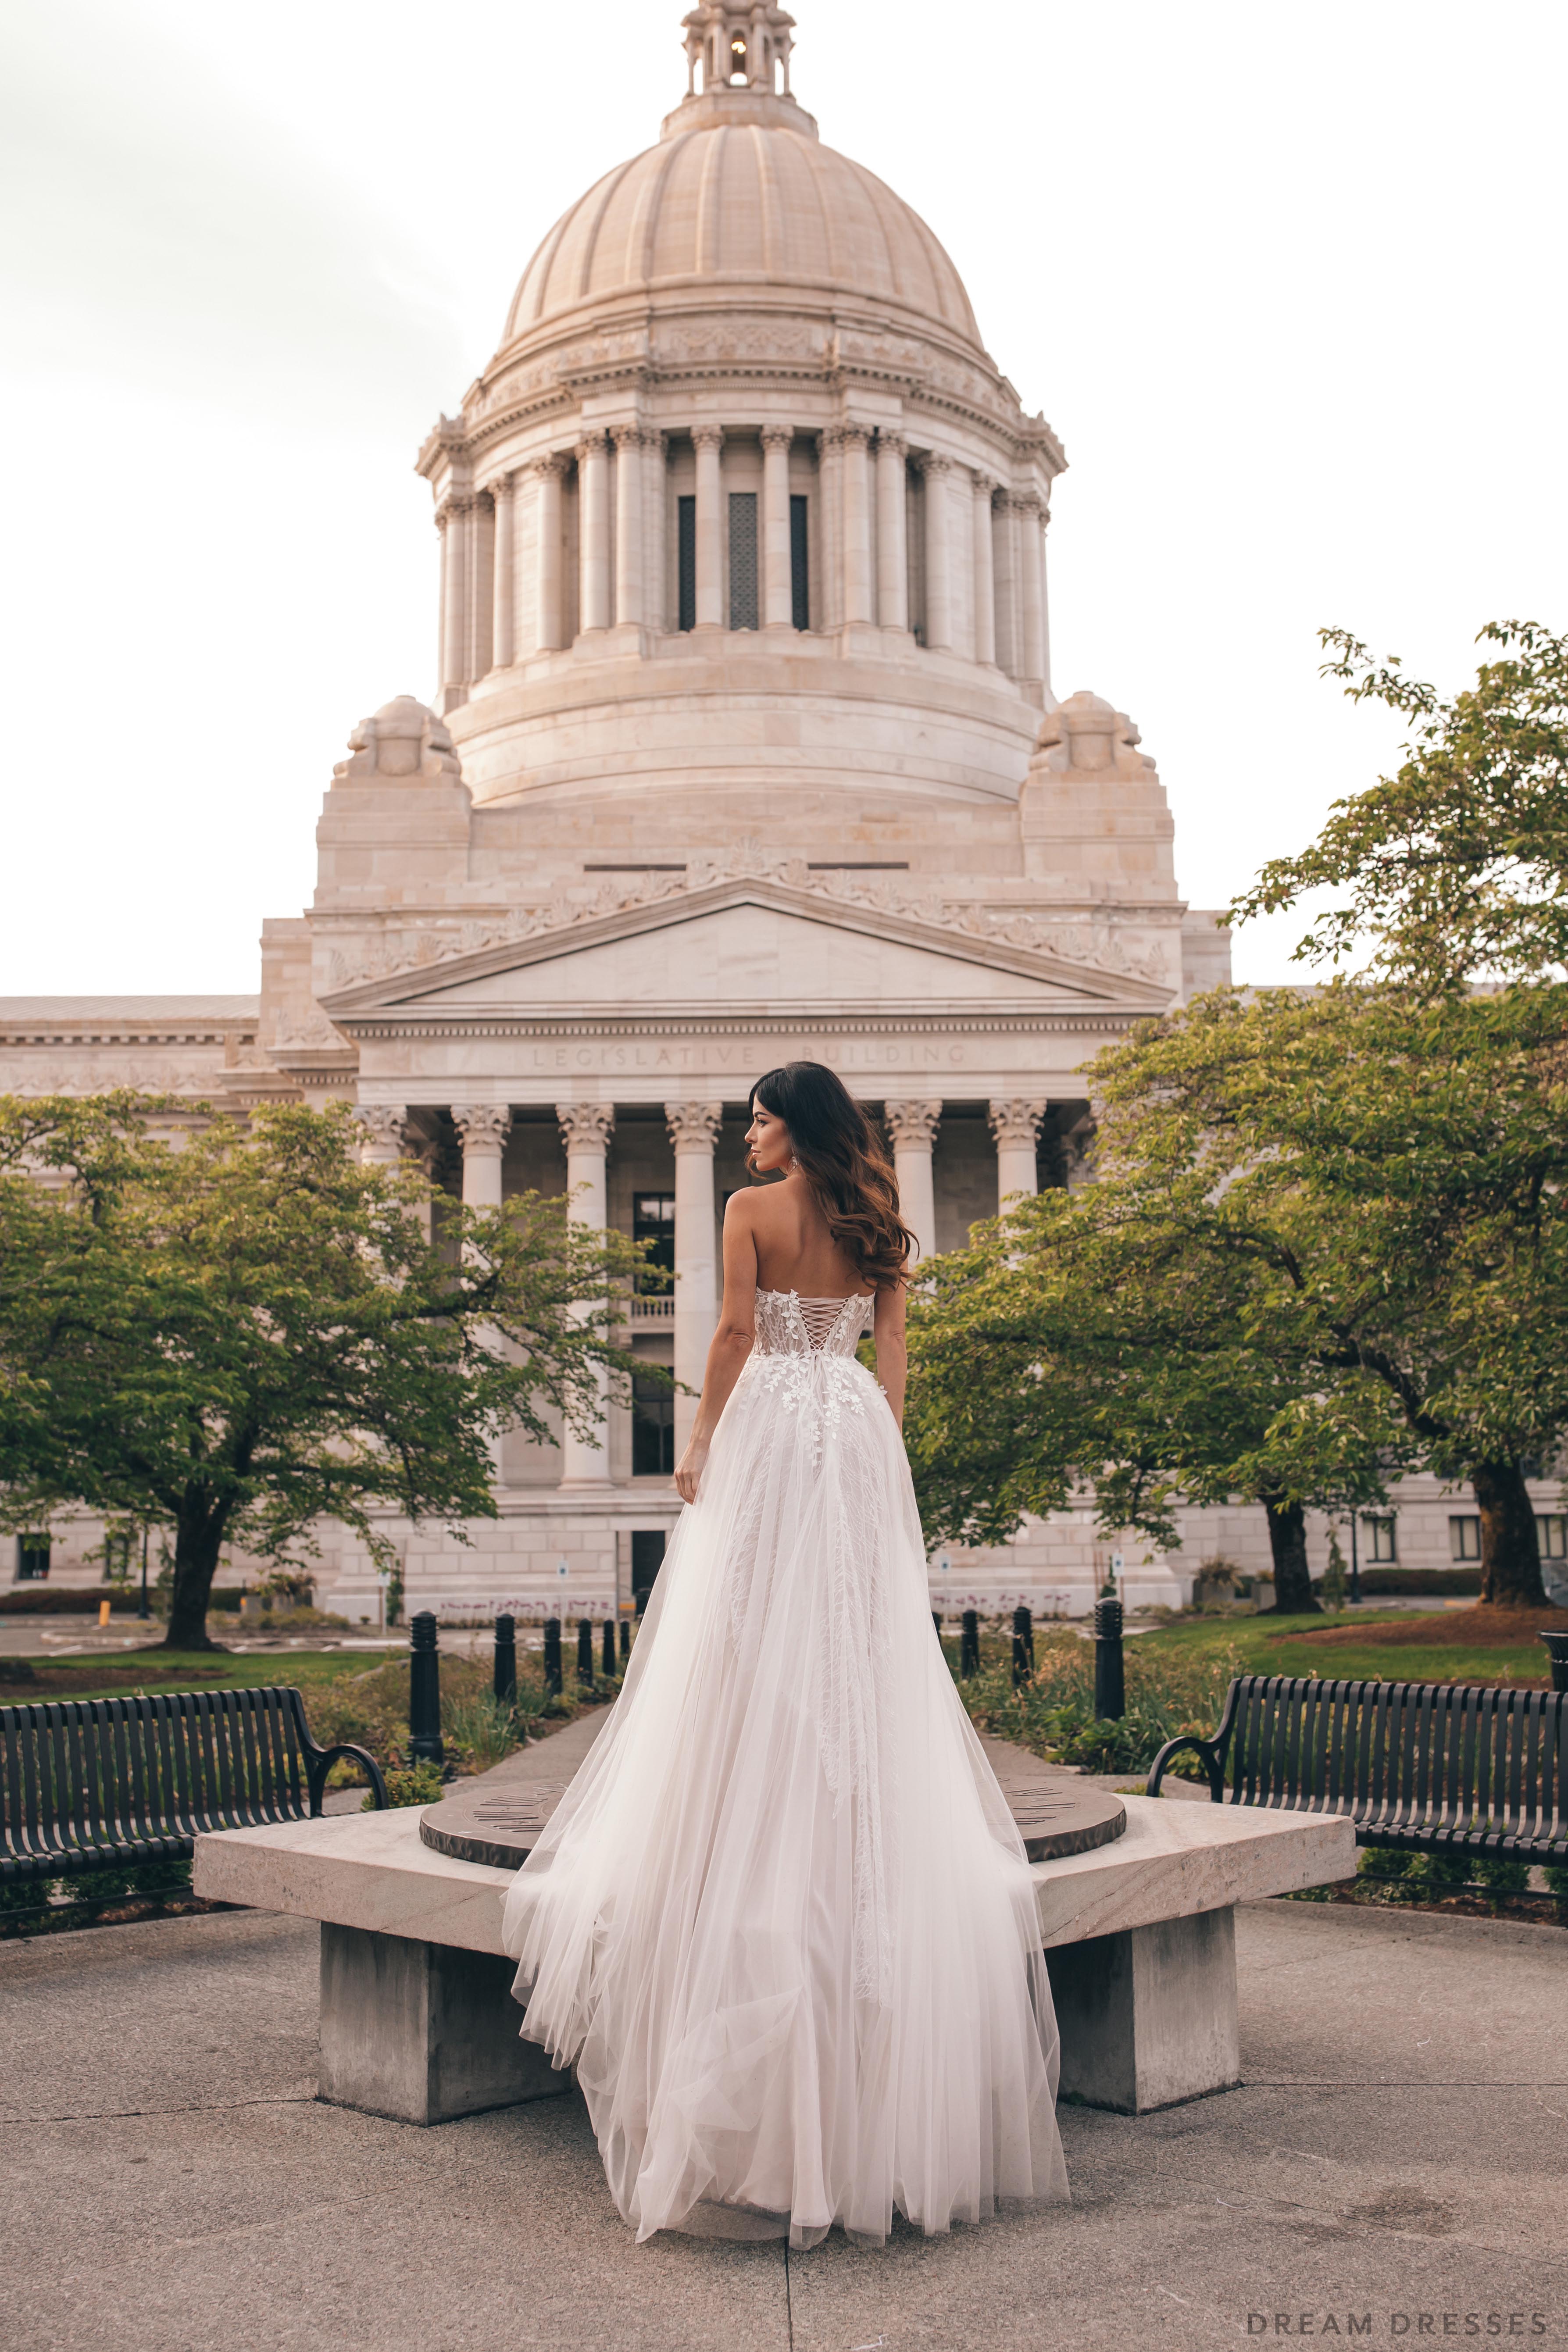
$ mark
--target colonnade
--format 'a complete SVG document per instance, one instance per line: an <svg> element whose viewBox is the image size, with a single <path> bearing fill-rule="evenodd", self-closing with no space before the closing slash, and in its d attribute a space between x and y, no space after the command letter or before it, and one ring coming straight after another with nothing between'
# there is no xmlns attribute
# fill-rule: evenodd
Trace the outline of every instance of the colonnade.
<svg viewBox="0 0 1568 2352"><path fill-rule="evenodd" d="M617 630L668 634L679 624L669 560L676 505L672 457L678 458L694 502L694 628L723 629L727 499L736 444L745 444L752 483L760 445L758 626L791 631L798 615L791 495L806 495L814 593L808 625L814 635L874 629L918 637L927 648L999 668L1028 687L1048 680L1048 625L1043 547L1047 511L1037 491L1008 489L994 475L936 451L912 449L901 432L848 419L822 431L771 424L757 429L700 421L678 439L634 423L584 431L571 449L548 452L469 492L451 492L437 511L442 540L441 680L447 707L488 672ZM575 499L575 599L571 594L567 499ZM915 565L910 562L910 517L921 535ZM921 583L911 610L911 577Z"/></svg>
<svg viewBox="0 0 1568 2352"><path fill-rule="evenodd" d="M663 1108L675 1165L675 1286L672 1322L675 1377L690 1392L675 1398L677 1454L689 1433L720 1303L720 1266L714 1157L724 1117L721 1101L668 1101ZM882 1113L892 1145L902 1213L925 1258L936 1250L934 1157L943 1110L941 1099L906 1098L886 1101ZM615 1107L595 1102L554 1105L564 1155L566 1182L577 1221L598 1231L608 1224L607 1160L615 1131ZM497 1209L503 1200L502 1162L514 1116L510 1104L485 1101L448 1106L462 1153L462 1200L473 1209ZM1047 1106L1044 1098L992 1098L986 1117L997 1154L997 1206L1036 1191L1037 1141ZM405 1155L429 1152L428 1136L405 1105L360 1107L366 1160L390 1163ZM600 1487L608 1480L602 1421L596 1436L563 1434L562 1486L565 1489Z"/></svg>

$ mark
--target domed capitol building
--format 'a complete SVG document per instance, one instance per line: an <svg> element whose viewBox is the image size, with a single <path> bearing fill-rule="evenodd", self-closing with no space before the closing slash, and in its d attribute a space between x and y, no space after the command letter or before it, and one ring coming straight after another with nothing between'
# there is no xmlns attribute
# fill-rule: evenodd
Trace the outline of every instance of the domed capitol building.
<svg viewBox="0 0 1568 2352"><path fill-rule="evenodd" d="M635 1350L697 1390L717 1307L721 1208L739 1186L751 1080L795 1055L828 1062L886 1123L908 1218L927 1253L954 1246L1008 1194L1077 1181L1092 1123L1083 1066L1134 1023L1228 977L1227 935L1179 895L1165 793L1128 717L1091 692L1058 699L1051 675L1047 527L1064 449L989 355L960 276L930 226L868 170L828 147L789 87L793 21L779 6L705 0L684 19L689 87L652 144L570 205L524 268L491 362L418 453L439 536L438 688L429 706L402 695L356 726L324 797L311 907L263 927L259 997L0 1002L0 1087L33 1094L134 1083L249 1108L275 1099L356 1104L374 1159L413 1155L471 1202L577 1187L584 1218L649 1239L676 1284L628 1307ZM498 1448L498 1513L460 1547L437 1528L404 1529L408 1606L626 1607L651 1580L679 1507L668 1475L696 1402L648 1388L590 1444ZM1005 1549L932 1559L934 1605L974 1593L1082 1612L1113 1559L1086 1508L1031 1525ZM1197 1513L1169 1559L1131 1538L1120 1559L1128 1602L1185 1598L1205 1551L1267 1565L1261 1511ZM378 1608L370 1558L348 1538L326 1541L318 1600L357 1619ZM1421 1481L1419 1548L1447 1563L1447 1505Z"/></svg>

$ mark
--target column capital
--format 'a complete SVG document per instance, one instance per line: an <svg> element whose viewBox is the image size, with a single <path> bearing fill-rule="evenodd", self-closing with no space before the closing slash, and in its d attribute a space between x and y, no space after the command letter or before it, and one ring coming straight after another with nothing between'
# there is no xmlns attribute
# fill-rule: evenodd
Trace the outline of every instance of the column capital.
<svg viewBox="0 0 1568 2352"><path fill-rule="evenodd" d="M889 457L895 457L901 460L908 457L908 445L905 436L900 432L879 429L878 437L879 453Z"/></svg>
<svg viewBox="0 0 1568 2352"><path fill-rule="evenodd" d="M901 1100L885 1102L884 1116L897 1150L930 1150L933 1148L942 1117L942 1104L941 1100Z"/></svg>
<svg viewBox="0 0 1568 2352"><path fill-rule="evenodd" d="M711 448L716 450L721 447L724 438L724 429L721 425L707 423L696 425L692 429L691 437L695 447L699 449Z"/></svg>
<svg viewBox="0 0 1568 2352"><path fill-rule="evenodd" d="M687 1153L712 1154L721 1128L722 1118L722 1103L691 1103L666 1102L665 1112L671 1141L678 1156Z"/></svg>
<svg viewBox="0 0 1568 2352"><path fill-rule="evenodd" d="M514 473L509 472L488 481L483 487L495 501L510 499L514 493L516 486L516 477Z"/></svg>
<svg viewBox="0 0 1568 2352"><path fill-rule="evenodd" d="M365 1150L395 1157L400 1157L408 1133L408 1107L405 1105L355 1105L353 1115L356 1122L365 1129Z"/></svg>
<svg viewBox="0 0 1568 2352"><path fill-rule="evenodd" d="M604 428L591 428L584 432L574 447L574 454L580 465L590 457L606 455L609 444L609 435Z"/></svg>
<svg viewBox="0 0 1568 2352"><path fill-rule="evenodd" d="M955 469L954 461L939 452L930 451L920 455L916 461L921 470L928 479L951 475Z"/></svg>
<svg viewBox="0 0 1568 2352"><path fill-rule="evenodd" d="M1001 486L996 478L979 469L973 469L973 486L976 499L989 504Z"/></svg>
<svg viewBox="0 0 1568 2352"><path fill-rule="evenodd" d="M478 500L474 495L468 493L451 493L442 501L436 510L437 529L444 530L451 520L466 519L476 508Z"/></svg>
<svg viewBox="0 0 1568 2352"><path fill-rule="evenodd" d="M870 425L851 420L845 420L828 428L822 436L824 446L841 448L855 446L866 447L871 440L873 429Z"/></svg>
<svg viewBox="0 0 1568 2352"><path fill-rule="evenodd" d="M551 452L533 459L528 469L535 478L542 480L551 479L560 480L564 475L571 461L569 455L564 452Z"/></svg>
<svg viewBox="0 0 1568 2352"><path fill-rule="evenodd" d="M998 1148L1036 1149L1047 1106L1044 1100L1012 1097L994 1099L988 1105L988 1124Z"/></svg>
<svg viewBox="0 0 1568 2352"><path fill-rule="evenodd" d="M503 1103L452 1104L451 1114L461 1138L465 1155L491 1155L500 1157L512 1125L512 1113L509 1105Z"/></svg>
<svg viewBox="0 0 1568 2352"><path fill-rule="evenodd" d="M607 1151L615 1126L615 1113L613 1105L558 1103L555 1108L563 1144L568 1151Z"/></svg>
<svg viewBox="0 0 1568 2352"><path fill-rule="evenodd" d="M646 437L642 426L635 421L608 427L609 435L617 450L631 448L640 451L644 445Z"/></svg>
<svg viewBox="0 0 1568 2352"><path fill-rule="evenodd" d="M762 428L761 440L764 452L787 452L792 446L795 436L795 428L789 425L769 425Z"/></svg>

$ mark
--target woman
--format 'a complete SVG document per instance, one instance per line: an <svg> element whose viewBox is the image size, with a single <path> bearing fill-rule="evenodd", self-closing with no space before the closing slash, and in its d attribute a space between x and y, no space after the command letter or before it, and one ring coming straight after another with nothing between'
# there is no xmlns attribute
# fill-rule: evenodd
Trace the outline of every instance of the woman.
<svg viewBox="0 0 1568 2352"><path fill-rule="evenodd" d="M752 1091L751 1169L783 1181L731 1198L724 1221L724 1298L693 1430L675 1478L685 1506L615 1708L509 1894L504 1931L529 2036L578 2072L616 2207L643 2240L660 2229L816 2243L836 2221L864 2241L885 2241L895 2208L929 2234L993 2213L999 2199L1068 2195L1054 2107L1059 2049L1022 1841L952 1685L930 1615L924 1549L901 1438L907 1251L893 1178L861 1110L829 1069L805 1061L769 1073ZM879 1386L854 1353L868 1327L875 1339Z"/></svg>

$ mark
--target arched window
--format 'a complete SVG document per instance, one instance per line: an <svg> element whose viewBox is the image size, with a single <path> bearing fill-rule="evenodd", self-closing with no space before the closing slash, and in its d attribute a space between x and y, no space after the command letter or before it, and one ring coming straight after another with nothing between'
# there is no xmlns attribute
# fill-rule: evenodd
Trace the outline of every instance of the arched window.
<svg viewBox="0 0 1568 2352"><path fill-rule="evenodd" d="M748 77L748 44L743 37L736 34L729 42L729 66L728 79L731 84L747 82Z"/></svg>

